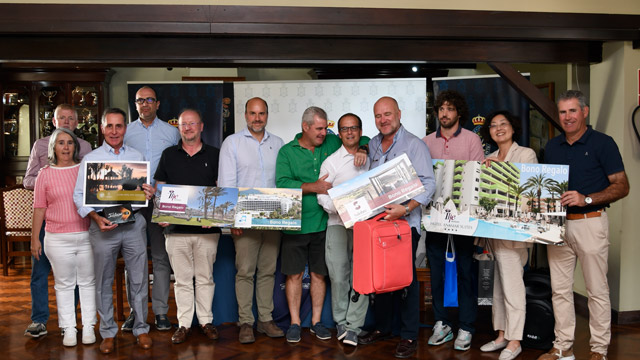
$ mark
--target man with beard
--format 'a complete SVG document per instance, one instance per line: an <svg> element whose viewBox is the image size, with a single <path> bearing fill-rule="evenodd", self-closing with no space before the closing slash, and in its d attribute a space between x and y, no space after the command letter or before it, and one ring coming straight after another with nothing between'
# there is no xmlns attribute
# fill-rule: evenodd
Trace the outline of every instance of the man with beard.
<svg viewBox="0 0 640 360"><path fill-rule="evenodd" d="M454 344L454 349L463 351L469 349L472 337L475 330L474 325L477 313L477 295L474 295L472 277L472 257L474 250L474 241L473 237L432 232L428 232L426 240L426 251L431 274L432 304L436 323L433 329L433 334L428 341L428 345L440 345L453 339L452 323L444 306L444 271L447 242L450 235L455 247L457 265L459 310L458 315L458 335ZM463 127L464 122L468 119L468 108L463 96L455 91L447 90L440 93L436 99L434 108L439 121L440 126L437 131L422 139L428 146L432 159L442 159L480 161L484 159L483 148L479 136Z"/></svg>
<svg viewBox="0 0 640 360"><path fill-rule="evenodd" d="M327 114L323 109L313 106L306 109L302 116L302 133L297 134L293 140L282 147L276 160L276 186L283 188L301 188L303 193L302 204L302 228L298 231L283 231L281 263L281 272L287 276L285 291L291 318L291 325L286 334L287 342L299 342L301 338L301 327L300 310L302 291L302 280L307 262L311 279L312 321L311 331L321 340L331 339L331 332L320 322L326 289L325 278L328 272L325 262L325 234L328 216L318 203L316 194L325 194L333 186L325 180L330 174L318 177L322 162L343 144L336 135L327 134ZM353 161L358 167L366 163L366 154L358 153ZM369 139L362 137L361 144Z"/></svg>
<svg viewBox="0 0 640 360"><path fill-rule="evenodd" d="M419 287L415 267L415 255L420 237L421 205L429 204L435 190L435 181L431 159L428 149L420 139L406 130L401 123L401 111L396 100L390 97L382 97L374 105L374 114L376 127L380 132L369 143L369 157L372 169L382 165L386 162L406 154L411 162L423 186L425 191L403 204L390 204L385 206L385 220L391 221L404 217L411 227L412 256L412 267L413 271L411 284L402 290L376 295L374 306L376 323L375 329L357 340L362 344L369 344L391 337L394 301L400 302L399 313L401 328L400 333L401 341L397 344L394 356L398 358L407 358L413 356L417 349L419 329Z"/></svg>
<svg viewBox="0 0 640 360"><path fill-rule="evenodd" d="M150 161L150 173L152 177L156 170L162 153L166 148L177 144L180 139L180 135L178 129L157 117L157 113L160 103L154 90L148 86L143 86L137 92L135 98L136 108L140 118L129 125L124 140L126 144L134 148L144 155L146 161ZM153 210L153 202L150 202L148 207L141 209L142 214L147 222L147 237L150 248L153 267L152 309L155 316L155 327L161 331L167 331L171 329L171 324L167 316L171 268L165 245L165 239L162 227L155 223L150 222ZM135 320L133 311L120 328L124 331L131 331ZM130 300L129 291L127 295Z"/></svg>
<svg viewBox="0 0 640 360"><path fill-rule="evenodd" d="M213 268L216 258L218 243L221 231L218 227L201 227L189 225L170 225L166 223L159 224L166 228L166 247L170 262L174 270L175 282L174 290L179 324L178 330L172 335L172 343L177 344L184 342L188 336L195 312L202 331L211 340L218 340L219 334L213 323L212 305L215 287L213 276ZM219 150L204 143L201 138L204 127L200 113L192 108L182 111L179 117L179 128L181 139L177 145L169 147L163 152L154 177L156 184L165 184L204 186L215 186L218 168Z"/></svg>
<svg viewBox="0 0 640 360"><path fill-rule="evenodd" d="M280 245L280 232L272 230L231 229L236 252L236 266L237 270L235 285L240 328L238 341L243 344L252 343L256 340L253 331L254 320L253 312L254 276L255 274L257 286L255 292L258 314L257 331L271 337L281 337L285 334L273 322L272 313L274 307L273 294L276 266ZM226 138L221 146L218 183L219 187L239 187L276 188L275 177L277 155L284 143L281 138L264 130L268 120L268 106L265 100L257 97L248 100L245 105L245 119L248 127Z"/></svg>

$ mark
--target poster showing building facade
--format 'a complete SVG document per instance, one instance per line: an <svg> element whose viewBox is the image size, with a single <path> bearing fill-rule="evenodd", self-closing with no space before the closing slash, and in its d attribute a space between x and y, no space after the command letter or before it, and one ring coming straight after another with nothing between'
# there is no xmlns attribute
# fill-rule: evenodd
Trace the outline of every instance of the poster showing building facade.
<svg viewBox="0 0 640 360"><path fill-rule="evenodd" d="M199 226L230 227L234 226L234 219L235 209L238 198L238 188L233 188L198 186L159 184L155 199L155 204L152 216L152 222Z"/></svg>
<svg viewBox="0 0 640 360"><path fill-rule="evenodd" d="M436 183L436 190L429 208L423 212L423 224L428 231L528 242L535 242L547 244L558 244L563 242L566 213L560 202L560 195L567 190L569 167L565 165L531 164L504 162L492 162L490 166L486 166L477 161L432 159Z"/></svg>
<svg viewBox="0 0 640 360"><path fill-rule="evenodd" d="M84 181L84 194L83 205L89 207L101 207L125 204L129 204L133 207L146 207L148 203L142 187L143 184L148 183L149 175L149 162L145 161L111 161L107 162L95 161L87 161L83 163L85 176Z"/></svg>
<svg viewBox="0 0 640 360"><path fill-rule="evenodd" d="M238 188L238 198L235 213L235 228L248 228L268 230L301 230L302 189L268 188Z"/></svg>
<svg viewBox="0 0 640 360"><path fill-rule="evenodd" d="M329 195L333 202L346 228L350 228L358 221L365 220L384 211L384 205L402 203L425 191L421 182L407 155L403 155L387 162L380 166L328 190Z"/></svg>

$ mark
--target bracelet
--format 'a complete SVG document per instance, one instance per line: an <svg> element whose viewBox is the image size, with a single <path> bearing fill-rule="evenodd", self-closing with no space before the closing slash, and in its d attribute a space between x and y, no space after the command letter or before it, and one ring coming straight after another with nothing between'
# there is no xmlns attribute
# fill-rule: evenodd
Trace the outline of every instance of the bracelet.
<svg viewBox="0 0 640 360"><path fill-rule="evenodd" d="M405 205L405 215L404 215L405 217L409 216L409 215L411 211L409 206L407 205Z"/></svg>

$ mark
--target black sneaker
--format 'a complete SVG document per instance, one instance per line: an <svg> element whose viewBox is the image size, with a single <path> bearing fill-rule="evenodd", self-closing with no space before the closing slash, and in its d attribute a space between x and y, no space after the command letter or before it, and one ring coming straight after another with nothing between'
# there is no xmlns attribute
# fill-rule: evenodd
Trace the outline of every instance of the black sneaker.
<svg viewBox="0 0 640 360"><path fill-rule="evenodd" d="M166 331L171 330L172 326L167 316L168 315L156 315L155 318L155 325L157 330L162 331Z"/></svg>
<svg viewBox="0 0 640 360"><path fill-rule="evenodd" d="M48 333L46 328L46 324L34 322L29 325L27 329L25 330L24 335L29 337L38 338L47 334Z"/></svg>
<svg viewBox="0 0 640 360"><path fill-rule="evenodd" d="M121 330L127 332L132 332L135 321L135 316L133 312L132 311L121 327Z"/></svg>

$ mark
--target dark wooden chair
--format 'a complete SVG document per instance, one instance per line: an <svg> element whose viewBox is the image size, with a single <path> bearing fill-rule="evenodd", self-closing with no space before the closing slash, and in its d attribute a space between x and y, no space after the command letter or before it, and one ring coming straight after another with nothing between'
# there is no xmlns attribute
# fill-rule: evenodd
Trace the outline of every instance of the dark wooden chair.
<svg viewBox="0 0 640 360"><path fill-rule="evenodd" d="M3 271L3 276L8 276L8 268L15 257L27 257L31 256L30 246L32 226L33 206L33 191L25 189L21 184L3 188L0 188L0 221L1 243L1 251ZM27 243L20 248L16 246L18 243Z"/></svg>

